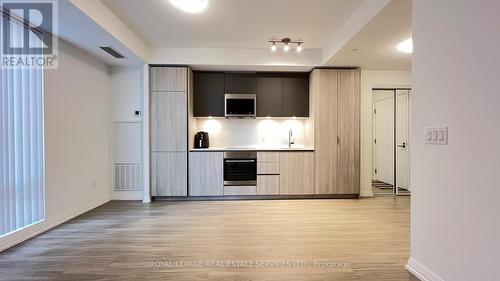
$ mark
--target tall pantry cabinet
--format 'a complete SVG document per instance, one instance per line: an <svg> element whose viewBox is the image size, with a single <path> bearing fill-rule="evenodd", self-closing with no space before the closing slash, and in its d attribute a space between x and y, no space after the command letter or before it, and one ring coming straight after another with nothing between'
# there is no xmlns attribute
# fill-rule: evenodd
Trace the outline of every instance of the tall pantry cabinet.
<svg viewBox="0 0 500 281"><path fill-rule="evenodd" d="M152 196L187 196L188 126L188 85L189 69L186 67L176 67L150 66L150 136L151 158L151 188Z"/></svg>
<svg viewBox="0 0 500 281"><path fill-rule="evenodd" d="M311 114L313 118L315 154L314 158L315 174L315 194L359 195L360 189L360 69L314 69L310 76Z"/></svg>

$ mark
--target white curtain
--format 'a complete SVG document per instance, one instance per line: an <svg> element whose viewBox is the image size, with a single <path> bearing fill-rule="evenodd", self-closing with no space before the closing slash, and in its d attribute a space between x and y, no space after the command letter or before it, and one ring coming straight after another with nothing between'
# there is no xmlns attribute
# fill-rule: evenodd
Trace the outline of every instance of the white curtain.
<svg viewBox="0 0 500 281"><path fill-rule="evenodd" d="M11 69L1 68L0 84L1 93L0 102L0 237L7 234L43 220L45 211L44 201L44 136L43 69L39 68L18 67ZM10 46L22 46L25 28L20 24L11 20L11 40L15 40ZM41 44L34 34L30 31L30 40L31 46L40 46Z"/></svg>

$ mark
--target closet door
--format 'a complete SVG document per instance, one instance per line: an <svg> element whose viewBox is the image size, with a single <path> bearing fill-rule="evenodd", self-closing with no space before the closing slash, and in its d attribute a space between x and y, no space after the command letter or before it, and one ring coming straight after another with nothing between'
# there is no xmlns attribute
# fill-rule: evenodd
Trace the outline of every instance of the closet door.
<svg viewBox="0 0 500 281"><path fill-rule="evenodd" d="M315 194L337 194L337 152L338 148L337 141L337 112L338 102L337 98L338 82L338 70L334 69L315 69L311 75L311 98L313 105L314 131L315 161Z"/></svg>
<svg viewBox="0 0 500 281"><path fill-rule="evenodd" d="M360 190L360 71L352 69L338 69L338 118L337 122L338 126L338 161L337 194L359 194Z"/></svg>

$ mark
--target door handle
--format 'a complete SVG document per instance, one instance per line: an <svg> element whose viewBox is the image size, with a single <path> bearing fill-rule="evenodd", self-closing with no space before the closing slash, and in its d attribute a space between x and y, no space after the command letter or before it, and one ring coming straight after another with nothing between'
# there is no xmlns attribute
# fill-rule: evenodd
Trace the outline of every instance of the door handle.
<svg viewBox="0 0 500 281"><path fill-rule="evenodd" d="M406 148L406 144L407 143L403 142L402 145L397 145L397 147L402 148Z"/></svg>

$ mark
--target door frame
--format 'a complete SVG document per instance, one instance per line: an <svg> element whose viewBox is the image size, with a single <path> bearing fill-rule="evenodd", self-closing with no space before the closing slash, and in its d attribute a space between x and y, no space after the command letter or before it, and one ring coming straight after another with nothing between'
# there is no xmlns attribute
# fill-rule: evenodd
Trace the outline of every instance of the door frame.
<svg viewBox="0 0 500 281"><path fill-rule="evenodd" d="M397 128L396 124L397 112L397 90L408 90L408 139L411 139L410 132L411 132L410 128L411 106L411 97L412 87L372 87L371 92L373 97L373 92L378 90L387 91L392 91L394 100L394 138L393 142L394 150L393 154L394 160L394 167L393 171L394 175L393 183L393 192L385 194L376 194L377 196L382 195L411 196L411 178L409 173L408 175L408 184L410 192L402 194L398 192L397 183L397 147L396 149L397 141ZM376 159L375 158L374 140L375 134L375 130L374 128L375 122L373 118L372 123L372 178L374 173ZM375 109L375 101L376 100L372 99L372 109L371 114L373 114Z"/></svg>

